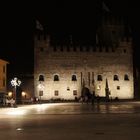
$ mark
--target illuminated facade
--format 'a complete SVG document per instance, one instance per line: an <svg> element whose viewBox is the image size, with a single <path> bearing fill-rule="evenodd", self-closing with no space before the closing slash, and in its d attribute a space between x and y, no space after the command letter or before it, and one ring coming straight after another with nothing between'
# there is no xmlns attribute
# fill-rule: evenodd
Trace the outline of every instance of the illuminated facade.
<svg viewBox="0 0 140 140"><path fill-rule="evenodd" d="M70 43L70 45L64 46L53 46L50 42L50 38L48 35L45 39L43 35L35 36L34 61L34 78L35 96L37 97L41 96L41 99L47 100L60 98L61 99L75 99L75 97L80 97L83 92L91 91L91 92L95 91L95 94L104 97L124 99L134 99L134 89L133 66L133 49L132 38L127 34L126 36L126 26L120 21L116 21L115 19L107 20L105 18L100 26L97 30L96 37L96 46L85 46L79 45L75 46L74 44Z"/></svg>
<svg viewBox="0 0 140 140"><path fill-rule="evenodd" d="M5 94L7 90L6 86L7 78L7 66L8 62L1 59L0 60L0 94L2 97L4 93Z"/></svg>

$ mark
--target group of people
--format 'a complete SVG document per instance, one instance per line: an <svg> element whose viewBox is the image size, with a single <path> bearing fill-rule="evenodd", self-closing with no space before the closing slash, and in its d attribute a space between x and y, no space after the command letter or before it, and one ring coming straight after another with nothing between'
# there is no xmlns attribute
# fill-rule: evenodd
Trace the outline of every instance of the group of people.
<svg viewBox="0 0 140 140"><path fill-rule="evenodd" d="M90 93L83 95L80 97L80 101L83 103L81 104L85 103L89 104L91 101L91 104L94 104L96 99L97 103L101 102L100 101L100 96L98 94L96 97L95 92L91 93L93 94Z"/></svg>

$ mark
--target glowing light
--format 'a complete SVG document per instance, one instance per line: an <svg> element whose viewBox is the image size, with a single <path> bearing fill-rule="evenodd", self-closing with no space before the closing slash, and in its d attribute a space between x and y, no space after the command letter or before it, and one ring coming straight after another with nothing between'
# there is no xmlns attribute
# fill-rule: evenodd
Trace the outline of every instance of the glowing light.
<svg viewBox="0 0 140 140"><path fill-rule="evenodd" d="M8 96L11 97L12 96L12 92L8 92Z"/></svg>
<svg viewBox="0 0 140 140"><path fill-rule="evenodd" d="M18 128L15 130L20 131L25 130L22 128Z"/></svg>
<svg viewBox="0 0 140 140"><path fill-rule="evenodd" d="M97 85L97 90L100 90L101 89L100 84L98 87Z"/></svg>
<svg viewBox="0 0 140 140"><path fill-rule="evenodd" d="M44 89L44 85L40 83L38 86L39 89Z"/></svg>
<svg viewBox="0 0 140 140"><path fill-rule="evenodd" d="M21 81L17 78L16 77L12 80L11 81L11 85L14 86L15 90L15 108L16 106L16 87L21 85Z"/></svg>
<svg viewBox="0 0 140 140"><path fill-rule="evenodd" d="M24 92L22 92L22 96L25 96L27 94Z"/></svg>
<svg viewBox="0 0 140 140"><path fill-rule="evenodd" d="M12 110L9 110L9 112L7 112L7 115L25 115L26 113L26 111L21 109L19 110L14 110L16 109Z"/></svg>

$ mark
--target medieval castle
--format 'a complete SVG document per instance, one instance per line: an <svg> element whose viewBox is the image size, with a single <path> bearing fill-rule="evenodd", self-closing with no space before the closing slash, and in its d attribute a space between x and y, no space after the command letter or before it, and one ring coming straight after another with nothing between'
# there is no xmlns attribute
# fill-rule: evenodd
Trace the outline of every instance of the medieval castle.
<svg viewBox="0 0 140 140"><path fill-rule="evenodd" d="M131 36L127 33L126 33L128 29L122 21L123 20L117 20L112 17L103 19L97 30L96 35L96 42L94 46L87 45L87 46L80 45L76 45L71 41L69 45L51 45L51 37L48 35L35 35L34 60L34 78L35 96L40 97L44 100L55 99L59 98L62 99L74 99L79 97L87 92L95 92L96 96L98 95L101 97L111 98L128 99L134 99L134 89L133 66L133 45Z"/></svg>

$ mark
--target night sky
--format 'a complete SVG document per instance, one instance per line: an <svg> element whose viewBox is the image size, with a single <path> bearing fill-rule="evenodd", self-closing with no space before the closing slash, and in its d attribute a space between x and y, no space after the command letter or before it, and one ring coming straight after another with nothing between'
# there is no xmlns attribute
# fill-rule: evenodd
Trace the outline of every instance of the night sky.
<svg viewBox="0 0 140 140"><path fill-rule="evenodd" d="M35 23L36 19L40 21L46 31L53 36L54 42L56 42L64 38L68 38L71 34L75 40L83 40L83 43L94 43L92 42L95 38L95 31L103 11L102 6L102 1L100 0L89 1L87 0L80 1L66 0L48 0L45 2L38 1L38 3L21 2L14 2L2 3L1 6L1 33L0 58L4 59L9 61L8 72L13 76L19 73L33 73L33 35L36 30L36 25ZM140 67L140 62L137 61L140 51L139 43L140 31L140 15L139 17L140 10L138 2L126 0L121 1L117 0L104 0L105 3L109 10L112 14L117 15L124 16L124 18L130 25L132 29L132 33L134 38L135 48L135 64Z"/></svg>

